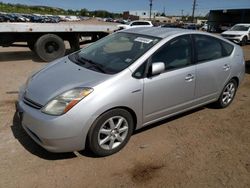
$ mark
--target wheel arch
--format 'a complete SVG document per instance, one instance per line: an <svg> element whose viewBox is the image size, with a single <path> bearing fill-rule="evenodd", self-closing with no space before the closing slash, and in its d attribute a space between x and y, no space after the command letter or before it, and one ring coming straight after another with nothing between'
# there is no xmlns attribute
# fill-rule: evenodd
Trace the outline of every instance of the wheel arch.
<svg viewBox="0 0 250 188"><path fill-rule="evenodd" d="M111 108L107 110L100 114L97 118L98 118L103 115L103 114L108 112L109 111L117 109L122 109L128 111L131 115L132 116L134 125L133 130L135 130L137 126L137 116L134 110L126 106L118 106Z"/></svg>
<svg viewBox="0 0 250 188"><path fill-rule="evenodd" d="M230 79L231 80L235 80L237 84L237 88L239 85L239 78L235 76Z"/></svg>

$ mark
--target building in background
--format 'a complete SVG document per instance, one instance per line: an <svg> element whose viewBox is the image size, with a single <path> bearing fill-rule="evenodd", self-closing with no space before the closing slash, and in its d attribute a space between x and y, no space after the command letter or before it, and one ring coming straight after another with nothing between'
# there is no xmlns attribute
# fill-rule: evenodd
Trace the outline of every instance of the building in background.
<svg viewBox="0 0 250 188"><path fill-rule="evenodd" d="M221 32L228 29L229 28L236 24L241 23L250 23L250 9L226 9L222 10L210 10L210 11L207 24L208 24L208 30L214 32Z"/></svg>
<svg viewBox="0 0 250 188"><path fill-rule="evenodd" d="M127 11L123 12L123 19L138 20L138 19L143 20L149 20L150 18L150 14L148 10L138 10L136 11ZM151 12L153 13L152 14L151 19L154 19L158 14L159 16L159 12L155 10Z"/></svg>

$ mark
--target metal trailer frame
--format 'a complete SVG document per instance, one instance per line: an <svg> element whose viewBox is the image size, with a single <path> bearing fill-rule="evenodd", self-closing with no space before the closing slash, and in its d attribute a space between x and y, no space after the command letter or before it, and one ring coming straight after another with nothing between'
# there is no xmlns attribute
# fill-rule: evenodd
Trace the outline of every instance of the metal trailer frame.
<svg viewBox="0 0 250 188"><path fill-rule="evenodd" d="M65 48L64 41L68 41L70 45L71 51L75 51L80 49L80 44L88 42L92 42L97 40L109 34L118 28L114 25L92 25L77 23L0 23L0 46L6 47L13 46L17 46L28 47L38 55L42 60L47 61L51 61L55 59L59 58L65 55ZM82 37L87 37L91 39L90 41L81 41ZM22 44L14 44L17 42L24 42L28 45Z"/></svg>

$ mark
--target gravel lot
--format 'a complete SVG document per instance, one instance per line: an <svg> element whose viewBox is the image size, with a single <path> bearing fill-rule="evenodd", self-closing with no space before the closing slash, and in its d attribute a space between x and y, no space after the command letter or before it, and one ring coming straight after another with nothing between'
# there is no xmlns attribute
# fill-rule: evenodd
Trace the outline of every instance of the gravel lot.
<svg viewBox="0 0 250 188"><path fill-rule="evenodd" d="M45 63L39 61L34 54L27 49L14 47L8 48L0 48L0 152L0 187L116 187L238 187L250 187L250 44L244 48L247 63L245 79L239 89L235 100L230 107L220 110L207 106L198 109L153 125L134 134L126 147L120 152L112 156L101 158L96 158L87 152L55 154L46 151L37 145L24 133L15 115L15 103L18 93L18 89L32 72L41 68Z"/></svg>

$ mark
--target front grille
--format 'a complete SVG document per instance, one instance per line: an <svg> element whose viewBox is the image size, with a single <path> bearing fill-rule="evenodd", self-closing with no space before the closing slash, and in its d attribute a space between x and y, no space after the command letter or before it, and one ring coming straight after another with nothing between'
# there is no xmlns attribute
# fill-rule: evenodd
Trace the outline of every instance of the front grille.
<svg viewBox="0 0 250 188"><path fill-rule="evenodd" d="M228 38L237 37L237 35L226 35L224 34L221 36L226 37L230 37Z"/></svg>
<svg viewBox="0 0 250 188"><path fill-rule="evenodd" d="M43 106L31 100L26 97L24 97L23 100L24 103L29 106L36 109L41 109Z"/></svg>

